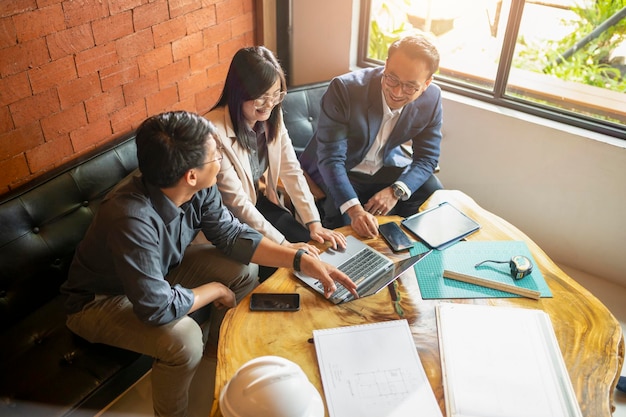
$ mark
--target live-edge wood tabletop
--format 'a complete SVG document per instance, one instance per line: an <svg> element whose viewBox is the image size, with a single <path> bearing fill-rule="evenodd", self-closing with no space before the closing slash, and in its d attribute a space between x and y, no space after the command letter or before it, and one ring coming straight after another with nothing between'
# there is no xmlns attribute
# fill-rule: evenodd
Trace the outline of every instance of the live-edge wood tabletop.
<svg viewBox="0 0 626 417"><path fill-rule="evenodd" d="M583 415L587 417L610 417L614 409L613 396L624 358L624 342L620 324L606 307L592 294L567 275L527 236L513 225L482 208L468 196L457 190L439 190L420 209L424 210L447 200L479 223L482 229L466 239L475 241L522 240L526 242L554 297L535 300L524 298L497 298L454 300L422 300L414 270L407 271L395 284L397 300L393 301L387 288L375 295L339 305L334 305L302 284L289 269L280 269L257 288L254 292L298 292L301 298L301 310L296 312L250 312L249 307L249 295L227 313L221 329L213 406L210 417L221 417L218 400L221 389L241 365L253 358L266 355L282 356L300 365L310 380L324 398L322 385L314 347L309 341L314 330L406 318L411 328L417 350L443 414L445 409L435 313L435 306L442 302L453 302L541 309L549 314ZM398 260L407 257L407 253L394 254L380 238L363 240L393 259ZM399 217L379 217L380 224L390 221L400 221ZM345 234L354 234L349 226L340 229Z"/></svg>

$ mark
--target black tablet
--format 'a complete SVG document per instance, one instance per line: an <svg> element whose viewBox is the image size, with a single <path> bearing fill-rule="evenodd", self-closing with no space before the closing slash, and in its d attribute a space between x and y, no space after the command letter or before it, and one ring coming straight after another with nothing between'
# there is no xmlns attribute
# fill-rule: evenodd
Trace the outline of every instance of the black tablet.
<svg viewBox="0 0 626 417"><path fill-rule="evenodd" d="M444 202L435 207L408 217L401 222L402 226L404 227L431 248L439 250L444 249L461 240L467 236L479 230L480 225L451 204L447 202Z"/></svg>

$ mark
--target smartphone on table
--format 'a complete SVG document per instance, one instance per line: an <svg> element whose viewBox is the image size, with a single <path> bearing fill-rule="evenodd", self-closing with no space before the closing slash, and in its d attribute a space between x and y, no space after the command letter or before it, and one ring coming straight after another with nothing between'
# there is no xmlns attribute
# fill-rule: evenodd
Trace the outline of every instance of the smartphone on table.
<svg viewBox="0 0 626 417"><path fill-rule="evenodd" d="M300 308L300 295L297 293L252 293L250 300L250 311L298 311Z"/></svg>
<svg viewBox="0 0 626 417"><path fill-rule="evenodd" d="M413 246L413 244L407 235L400 227L397 223L393 222L383 224L379 225L379 232L383 237L393 251L397 252L409 249Z"/></svg>

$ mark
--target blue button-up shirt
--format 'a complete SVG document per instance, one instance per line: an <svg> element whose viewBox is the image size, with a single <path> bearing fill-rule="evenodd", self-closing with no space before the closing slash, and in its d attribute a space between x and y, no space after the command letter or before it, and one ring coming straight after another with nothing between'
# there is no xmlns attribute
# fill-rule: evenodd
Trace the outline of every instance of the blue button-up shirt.
<svg viewBox="0 0 626 417"><path fill-rule="evenodd" d="M82 242L78 246L70 269L68 278L61 291L68 296L67 307L69 313L78 312L97 295L127 295L137 315L142 321L155 325L165 324L186 315L192 306L194 299L192 291L179 285L171 286L165 278L171 270L180 264L186 248L201 229L213 244L227 255L243 263L248 263L262 238L261 234L236 219L224 206L216 186L199 191L191 200L178 207L157 188L144 183L140 174L129 178L104 199Z"/></svg>

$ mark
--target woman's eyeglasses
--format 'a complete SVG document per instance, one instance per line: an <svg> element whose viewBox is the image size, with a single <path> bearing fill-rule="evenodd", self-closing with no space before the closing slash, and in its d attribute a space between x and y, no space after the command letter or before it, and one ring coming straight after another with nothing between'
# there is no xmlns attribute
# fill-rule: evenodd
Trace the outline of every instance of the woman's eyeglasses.
<svg viewBox="0 0 626 417"><path fill-rule="evenodd" d="M264 108L271 100L271 106L276 105L282 102L286 94L286 91L278 91L272 95L265 95L258 98L254 100L254 105L256 109Z"/></svg>
<svg viewBox="0 0 626 417"><path fill-rule="evenodd" d="M395 88L401 85L403 93L408 95L412 95L421 90L422 86L421 85L417 85L413 83L408 83L402 82L396 77L391 74L383 73L383 80L386 85L391 88Z"/></svg>

